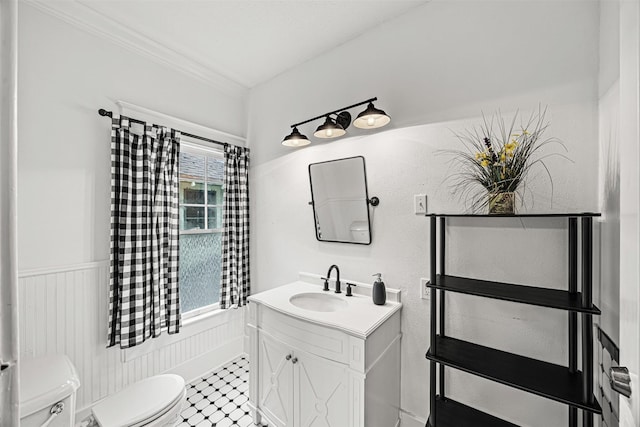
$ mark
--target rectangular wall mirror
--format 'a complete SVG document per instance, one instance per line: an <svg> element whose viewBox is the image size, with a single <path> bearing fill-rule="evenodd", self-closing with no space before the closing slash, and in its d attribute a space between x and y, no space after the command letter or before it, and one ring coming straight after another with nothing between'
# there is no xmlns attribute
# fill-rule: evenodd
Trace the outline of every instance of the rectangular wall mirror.
<svg viewBox="0 0 640 427"><path fill-rule="evenodd" d="M364 156L347 158L310 164L309 171L316 236L319 241L361 244L367 245L371 243L371 228L369 212L365 162Z"/></svg>

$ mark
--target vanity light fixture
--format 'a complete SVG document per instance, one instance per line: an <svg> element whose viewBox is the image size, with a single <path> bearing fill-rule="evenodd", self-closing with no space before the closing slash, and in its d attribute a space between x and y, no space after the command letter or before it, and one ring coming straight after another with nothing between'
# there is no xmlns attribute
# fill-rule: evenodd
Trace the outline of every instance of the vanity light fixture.
<svg viewBox="0 0 640 427"><path fill-rule="evenodd" d="M282 145L293 147L299 147L304 146L310 144L310 140L306 136L301 134L298 130L294 125L292 133L286 136L282 142Z"/></svg>
<svg viewBox="0 0 640 427"><path fill-rule="evenodd" d="M353 123L356 127L363 129L372 129L382 127L390 122L390 117L382 110L376 108L373 104L373 102L370 102L366 110L362 112L358 115L356 119Z"/></svg>
<svg viewBox="0 0 640 427"><path fill-rule="evenodd" d="M292 147L300 147L310 144L310 140L304 135L299 132L298 126L308 123L321 118L325 118L325 122L316 129L314 136L318 138L326 139L339 137L346 134L346 130L351 123L351 115L347 110L361 105L368 104L367 108L359 114L353 124L357 127L363 129L375 129L387 125L391 119L383 110L376 108L372 103L378 99L375 97L352 105L291 125L293 129L290 135L286 136L282 141L282 145Z"/></svg>
<svg viewBox="0 0 640 427"><path fill-rule="evenodd" d="M325 123L318 127L314 133L314 136L320 138L333 138L342 136L347 133L342 126L338 123L332 120L330 116L326 116Z"/></svg>

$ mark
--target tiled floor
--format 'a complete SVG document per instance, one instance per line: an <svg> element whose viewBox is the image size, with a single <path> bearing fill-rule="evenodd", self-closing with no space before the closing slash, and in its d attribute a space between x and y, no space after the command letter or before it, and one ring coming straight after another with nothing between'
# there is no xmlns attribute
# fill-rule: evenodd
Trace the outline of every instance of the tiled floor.
<svg viewBox="0 0 640 427"><path fill-rule="evenodd" d="M181 412L182 421L177 427L227 427L236 426L240 427L255 426L247 405L248 399L249 361L244 357L240 357L217 370L187 385L187 407Z"/></svg>

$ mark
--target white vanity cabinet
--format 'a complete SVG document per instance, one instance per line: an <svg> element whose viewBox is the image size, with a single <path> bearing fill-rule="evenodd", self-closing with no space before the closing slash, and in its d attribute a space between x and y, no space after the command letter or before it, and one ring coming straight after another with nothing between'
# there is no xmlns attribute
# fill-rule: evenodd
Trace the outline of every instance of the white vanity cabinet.
<svg viewBox="0 0 640 427"><path fill-rule="evenodd" d="M297 312L291 313L263 303L258 295L250 299L246 331L249 339L250 375L249 403L256 422L260 420L276 427L388 427L399 426L400 374L400 305L388 307L388 312L365 333L323 324L316 319L310 321Z"/></svg>
<svg viewBox="0 0 640 427"><path fill-rule="evenodd" d="M260 395L261 408L272 423L280 426L293 425L293 398L294 394L293 365L290 361L292 357L291 351L286 345L268 337L262 335L258 336L259 358L251 360L252 366L250 370L250 385L258 384L259 390L256 396ZM253 361L257 360L257 364Z"/></svg>
<svg viewBox="0 0 640 427"><path fill-rule="evenodd" d="M347 369L345 365L334 363L279 342L265 333L259 333L258 380L259 387L257 394L263 414L274 426L347 426L349 421Z"/></svg>

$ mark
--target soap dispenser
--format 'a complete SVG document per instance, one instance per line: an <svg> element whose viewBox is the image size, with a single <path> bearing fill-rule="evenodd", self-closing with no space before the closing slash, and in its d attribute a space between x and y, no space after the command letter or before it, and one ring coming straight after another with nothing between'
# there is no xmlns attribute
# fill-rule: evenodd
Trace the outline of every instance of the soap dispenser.
<svg viewBox="0 0 640 427"><path fill-rule="evenodd" d="M379 305L384 305L386 301L386 291L384 283L381 279L381 273L377 273L372 276L377 276L377 278L373 285L372 296L374 304Z"/></svg>

